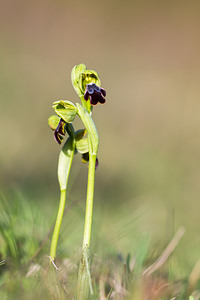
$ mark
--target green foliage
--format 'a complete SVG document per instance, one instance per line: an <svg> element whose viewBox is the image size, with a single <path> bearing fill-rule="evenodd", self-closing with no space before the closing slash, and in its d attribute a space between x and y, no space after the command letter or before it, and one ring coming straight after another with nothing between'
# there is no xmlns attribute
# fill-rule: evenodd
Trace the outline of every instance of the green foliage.
<svg viewBox="0 0 200 300"><path fill-rule="evenodd" d="M39 214L39 210L34 207L18 193L13 196L14 201L11 202L1 193L0 202L0 257L5 260L5 266L7 265L7 261L10 260L17 266L28 263L29 260L33 257L39 246L41 229L40 228L42 222L42 218Z"/></svg>
<svg viewBox="0 0 200 300"><path fill-rule="evenodd" d="M47 205L52 206L51 201L47 202L42 210L38 203L28 201L18 191L11 197L5 197L2 193L1 198L1 229L0 240L1 260L5 259L5 263L0 266L0 299L11 300L17 299L28 300L32 300L38 297L46 300L55 299L74 299L76 292L76 282L78 259L76 255L68 256L66 251L61 258L60 256L57 263L58 270L47 268L48 261L47 256L48 249L44 247L36 259L32 263L32 258L40 246L40 242L43 242L45 235L49 229L49 222L45 225L43 216ZM152 291L160 290L162 296L159 299L169 300L176 296L178 300L192 299L199 299L195 296L191 296L187 295L187 291L188 281L183 277L176 277L176 270L170 270L170 272L174 271L174 279L172 283L168 278L169 274L167 265L163 267L151 277L144 278L142 274L145 269L155 261L156 257L152 254L152 250L155 250L155 246L147 235L142 234L133 221L131 233L126 228L126 223L127 217L132 215L131 211L125 214L121 210L115 215L121 218L120 226L125 230L129 240L131 239L133 246L125 247L124 254L120 254L119 249L111 239L107 239L110 235L106 235L107 249L105 249L105 244L101 238L92 260L91 274L93 278L92 283L94 294L91 299L96 300L100 299L99 295L103 288L107 299L118 299L118 295L123 300L144 300L138 296L141 290L145 289L149 296ZM106 211L103 215L109 217L109 223L115 227L115 222L114 213L110 215L110 211ZM105 239L105 233L99 226L93 239L99 240L99 235ZM102 219L102 212L97 205L96 219ZM62 229L64 235L71 230L67 227ZM71 232L70 241L74 238L75 233ZM77 212L80 218L80 208L77 207ZM73 222L73 217L71 216L68 222ZM101 258L101 251L106 251ZM123 240L121 240L119 245L123 246ZM2 231L10 233L2 235ZM15 244L15 251L11 250ZM35 273L31 272L35 268ZM68 263L64 262L67 258ZM6 240L3 236L7 236Z"/></svg>

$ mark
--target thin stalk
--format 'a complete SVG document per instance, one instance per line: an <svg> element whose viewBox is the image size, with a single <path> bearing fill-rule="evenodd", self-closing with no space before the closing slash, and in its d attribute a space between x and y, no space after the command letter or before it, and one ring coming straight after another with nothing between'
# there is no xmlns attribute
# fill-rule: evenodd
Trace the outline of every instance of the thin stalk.
<svg viewBox="0 0 200 300"><path fill-rule="evenodd" d="M60 200L58 212L55 225L53 234L51 242L50 252L50 256L53 261L55 260L56 254L57 245L60 229L64 212L66 199L66 188L65 190L61 190L60 195Z"/></svg>
<svg viewBox="0 0 200 300"><path fill-rule="evenodd" d="M73 137L69 137L63 147L60 153L58 165L58 179L60 187L60 202L55 225L51 243L50 252L50 261L54 261L56 256L57 242L58 242L59 234L65 208L66 194L68 183L69 176L71 168L73 158L75 149L75 141Z"/></svg>
<svg viewBox="0 0 200 300"><path fill-rule="evenodd" d="M79 268L78 282L77 293L77 300L83 300L88 299L89 288L90 289L90 293L93 294L92 283L91 285L90 266L90 247L91 233L92 223L93 207L94 189L95 175L96 155L91 155L90 153L89 158L88 183L87 188L87 195L86 206L85 221L83 241L82 250L82 257Z"/></svg>
<svg viewBox="0 0 200 300"><path fill-rule="evenodd" d="M84 300L88 299L89 289L91 294L93 293L91 282L90 269L90 246L91 232L92 222L93 206L94 190L95 172L95 168L98 149L99 142L97 130L93 120L90 114L78 103L76 105L78 109L78 114L86 128L88 134L89 152L89 161L87 193L86 205L85 220L84 233L83 240L82 253L82 257L79 268L78 280L77 293L77 300Z"/></svg>
<svg viewBox="0 0 200 300"><path fill-rule="evenodd" d="M95 172L96 159L96 155L90 155L89 158L88 180L87 191L86 210L85 217L84 235L83 237L83 244L82 248L88 247L90 246L91 232L92 224L93 204L94 192Z"/></svg>

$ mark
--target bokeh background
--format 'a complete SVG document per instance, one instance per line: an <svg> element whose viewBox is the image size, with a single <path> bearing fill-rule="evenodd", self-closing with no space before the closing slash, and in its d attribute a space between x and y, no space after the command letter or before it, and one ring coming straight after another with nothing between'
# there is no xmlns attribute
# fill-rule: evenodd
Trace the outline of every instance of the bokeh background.
<svg viewBox="0 0 200 300"><path fill-rule="evenodd" d="M48 128L47 119L53 112L51 106L53 101L60 99L67 99L77 103L78 98L71 84L70 74L73 66L80 63L85 63L89 69L94 69L99 73L103 86L107 92L107 101L105 105L95 107L93 115L100 135L99 168L96 175L94 231L103 248L105 240L122 254L133 253L141 236L147 235L152 241L150 248L153 253L154 244L162 246L155 249L162 249L180 226L185 227L186 233L181 245L177 250L176 262L181 276L188 272L199 258L200 248L200 120L199 116L200 74L200 3L196 1L132 1L128 0L102 1L42 0L28 1L0 0L0 79L1 101L0 118L1 136L0 159L0 187L10 200L18 190L29 203L37 203L48 220L54 220L58 203L59 192L56 173L58 155L61 148L54 141L52 131ZM76 156L73 164L70 186L69 198L72 203L78 199L84 204L87 167L80 163L80 157ZM83 220L83 212L76 213L68 217L63 231L68 235L73 231L76 237L68 242L67 247L69 253L74 251L74 243L78 247L81 243ZM76 123L77 129L80 125L77 119Z"/></svg>

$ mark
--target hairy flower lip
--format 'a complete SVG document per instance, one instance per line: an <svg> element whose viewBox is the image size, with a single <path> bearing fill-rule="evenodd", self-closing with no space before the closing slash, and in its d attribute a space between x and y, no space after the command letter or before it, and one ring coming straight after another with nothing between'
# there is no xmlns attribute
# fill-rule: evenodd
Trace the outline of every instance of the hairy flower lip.
<svg viewBox="0 0 200 300"><path fill-rule="evenodd" d="M106 102L106 99L104 98L106 95L106 90L98 86L94 83L91 83L86 85L86 90L84 95L84 99L87 101L90 97L90 101L91 105L96 105L98 102L102 104Z"/></svg>

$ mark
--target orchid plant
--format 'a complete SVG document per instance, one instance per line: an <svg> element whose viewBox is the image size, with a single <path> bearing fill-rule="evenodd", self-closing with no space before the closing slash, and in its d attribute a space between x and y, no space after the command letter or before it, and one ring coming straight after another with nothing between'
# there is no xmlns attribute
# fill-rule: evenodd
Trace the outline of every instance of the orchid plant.
<svg viewBox="0 0 200 300"><path fill-rule="evenodd" d="M58 179L60 187L60 202L50 248L50 261L54 263L56 256L56 252L59 234L65 206L67 186L74 154L79 153L82 155L82 161L85 162L89 161L88 172L87 194L85 216L85 221L82 250L82 256L79 268L77 295L77 300L87 299L89 291L93 295L90 272L90 245L92 224L93 204L94 193L95 171L98 165L97 153L98 153L99 142L98 133L94 122L92 118L92 112L93 106L99 103L103 104L105 101L106 91L102 88L98 74L92 70L88 70L84 64L80 64L75 66L72 70L71 76L72 84L82 103L76 103L76 105L69 101L65 100L60 100L53 103L53 108L56 114L50 117L48 121L49 126L54 132L54 137L58 145L62 143L66 134L68 134L68 137L59 155L58 168ZM75 130L72 124L77 114L84 126L84 129Z"/></svg>

